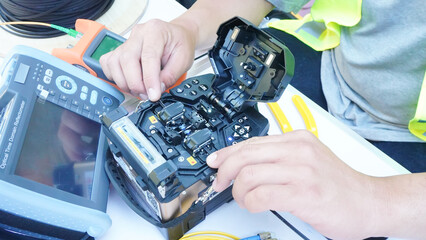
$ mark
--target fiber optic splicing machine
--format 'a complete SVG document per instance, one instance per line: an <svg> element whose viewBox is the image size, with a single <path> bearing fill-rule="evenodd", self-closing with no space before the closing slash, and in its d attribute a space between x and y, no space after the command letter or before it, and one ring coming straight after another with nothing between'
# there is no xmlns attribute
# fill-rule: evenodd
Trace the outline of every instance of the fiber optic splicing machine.
<svg viewBox="0 0 426 240"><path fill-rule="evenodd" d="M106 171L113 185L130 207L146 220L159 227L168 239L178 239L187 231L204 219L208 213L232 199L231 187L220 193L214 193L210 187L215 177L215 171L207 166L206 157L217 150L255 136L266 135L269 127L267 119L259 113L255 107L257 102L277 101L290 81L294 70L294 57L284 45L254 26L237 17L221 25L217 33L218 38L213 48L208 52L215 74L208 74L187 79L168 93L163 94L158 102L141 102L131 114L121 107L105 114L101 118L104 131L110 141L111 154L107 156Z"/></svg>

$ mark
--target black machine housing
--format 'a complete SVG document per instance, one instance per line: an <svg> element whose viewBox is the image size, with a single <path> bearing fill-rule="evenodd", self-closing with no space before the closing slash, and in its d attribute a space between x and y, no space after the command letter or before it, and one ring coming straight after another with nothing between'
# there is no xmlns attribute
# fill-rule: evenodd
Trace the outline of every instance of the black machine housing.
<svg viewBox="0 0 426 240"><path fill-rule="evenodd" d="M161 228L168 239L178 239L187 231L204 219L206 215L224 203L232 200L231 187L223 192L209 195L207 199L199 201L214 179L216 170L208 167L205 161L208 155L220 149L253 137L266 135L269 127L268 120L258 112L255 106L257 102L277 101L289 83L294 71L294 57L285 45L243 19L236 17L221 25L217 32L218 38L214 46L209 52L209 57L215 73L190 78L163 95L158 102L140 102L135 111L130 114L122 107L103 115L101 119L105 133L110 141L111 153L107 160L106 169L112 183L130 207L145 219Z"/></svg>

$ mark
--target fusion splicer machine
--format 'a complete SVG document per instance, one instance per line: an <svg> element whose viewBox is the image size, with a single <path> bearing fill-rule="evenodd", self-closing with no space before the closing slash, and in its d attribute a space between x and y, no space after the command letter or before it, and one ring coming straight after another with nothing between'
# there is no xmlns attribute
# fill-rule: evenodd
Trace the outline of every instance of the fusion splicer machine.
<svg viewBox="0 0 426 240"><path fill-rule="evenodd" d="M108 156L106 170L111 181L122 197L134 211L153 224L159 227L168 239L178 239L187 231L204 219L206 215L224 203L232 200L231 187L220 193L206 193L215 177L216 170L209 168L206 163L207 156L220 149L245 140L251 137L266 135L268 131L268 120L258 112L255 106L257 102L277 101L290 81L294 71L294 58L286 46L252 25L239 18L234 18L219 27L217 42L209 52L210 59L216 74L208 74L187 79L168 93L164 94L158 102L141 102L131 114L121 107L102 116L101 120L106 134L109 139L112 155Z"/></svg>
<svg viewBox="0 0 426 240"><path fill-rule="evenodd" d="M49 54L28 47L18 46L5 60L1 71L0 90L0 226L3 235L14 234L13 239L28 237L38 239L83 239L100 236L109 228L112 222L105 212L107 200L109 182L104 170L104 163L108 147L105 136L101 132L99 115L117 108L124 98L120 92L105 82Z"/></svg>

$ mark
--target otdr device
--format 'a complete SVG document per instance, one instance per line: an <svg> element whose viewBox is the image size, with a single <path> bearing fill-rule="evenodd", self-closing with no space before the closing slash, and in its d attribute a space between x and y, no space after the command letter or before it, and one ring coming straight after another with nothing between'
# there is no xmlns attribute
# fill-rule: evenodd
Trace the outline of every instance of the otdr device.
<svg viewBox="0 0 426 240"><path fill-rule="evenodd" d="M211 212L221 205L232 199L231 187L220 193L212 192L211 185L216 175L216 170L209 168L205 161L208 155L220 149L256 136L267 135L269 125L267 119L256 110L256 102L264 102L277 101L289 83L294 71L294 57L285 45L251 24L240 18L234 18L221 25L217 33L218 38L214 46L208 53L215 73L189 78L163 95L158 102L141 102L134 111L129 113L122 107L102 115L102 126L110 142L111 154L107 155L107 173L114 186L129 206L137 213L151 223L159 227L168 239L177 240L187 231L199 223Z"/></svg>
<svg viewBox="0 0 426 240"><path fill-rule="evenodd" d="M101 235L109 228L111 221L106 212L106 207L109 182L104 170L104 163L108 146L105 138L101 131L99 115L117 108L125 98L119 91L105 82L51 55L29 47L17 46L5 60L1 69L0 90L0 227L3 231L18 234L15 236L27 236L39 239L84 239L89 236L96 237Z"/></svg>

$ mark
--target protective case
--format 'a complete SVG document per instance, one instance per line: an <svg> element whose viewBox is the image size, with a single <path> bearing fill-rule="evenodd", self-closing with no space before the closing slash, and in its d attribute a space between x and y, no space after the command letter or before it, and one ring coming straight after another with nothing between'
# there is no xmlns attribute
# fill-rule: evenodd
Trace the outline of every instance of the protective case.
<svg viewBox="0 0 426 240"><path fill-rule="evenodd" d="M269 125L267 119L256 110L256 102L278 101L294 73L294 58L285 45L243 19L236 17L222 24L217 32L218 38L213 48L208 52L215 74L208 74L187 79L168 93L163 94L158 102L140 102L134 112L129 113L122 107L101 116L104 131L109 139L110 152L106 164L106 171L113 185L130 207L141 216L153 224L159 227L168 239L178 239L186 232L204 219L211 212L221 205L232 200L231 187L220 193L212 193L209 188L216 175L216 170L208 167L205 161L208 155L220 149L255 136L267 135Z"/></svg>

